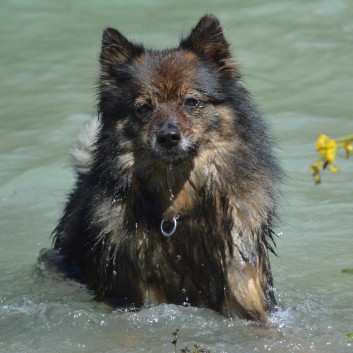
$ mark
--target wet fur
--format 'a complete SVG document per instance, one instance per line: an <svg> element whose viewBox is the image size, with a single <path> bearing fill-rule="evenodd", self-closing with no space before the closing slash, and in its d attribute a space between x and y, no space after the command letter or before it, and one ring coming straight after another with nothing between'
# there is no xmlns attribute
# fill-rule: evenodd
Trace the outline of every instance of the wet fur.
<svg viewBox="0 0 353 353"><path fill-rule="evenodd" d="M238 69L231 55L218 20L210 14L202 18L187 38L182 39L178 48L163 51L147 50L141 45L132 43L116 30L108 29L103 33L99 90L98 117L83 131L73 152L77 174L77 184L70 196L63 216L54 233L55 247L68 264L78 268L83 279L102 298L115 298L118 304L139 306L150 303L183 303L210 308L229 316L237 316L248 319L265 320L268 313L275 307L269 258L273 221L276 217L276 209L281 171L272 152L272 144L267 135L266 127L243 86ZM172 127L180 133L180 141L176 146L165 148L157 139L162 127ZM170 221L178 217L176 232L170 237L164 237L160 230L161 220Z"/></svg>

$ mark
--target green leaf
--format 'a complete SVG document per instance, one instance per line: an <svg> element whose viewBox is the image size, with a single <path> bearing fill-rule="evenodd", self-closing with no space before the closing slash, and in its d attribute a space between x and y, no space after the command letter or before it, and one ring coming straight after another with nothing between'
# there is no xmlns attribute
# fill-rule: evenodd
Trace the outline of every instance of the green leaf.
<svg viewBox="0 0 353 353"><path fill-rule="evenodd" d="M349 274L353 275L353 269L342 269L342 273Z"/></svg>
<svg viewBox="0 0 353 353"><path fill-rule="evenodd" d="M351 339L353 339L353 332L348 332L344 334L347 335L345 336Z"/></svg>

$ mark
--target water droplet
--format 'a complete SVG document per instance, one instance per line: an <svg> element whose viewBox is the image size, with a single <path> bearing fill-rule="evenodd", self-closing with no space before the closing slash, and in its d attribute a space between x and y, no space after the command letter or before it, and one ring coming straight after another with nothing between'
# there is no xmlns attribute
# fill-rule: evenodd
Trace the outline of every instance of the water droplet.
<svg viewBox="0 0 353 353"><path fill-rule="evenodd" d="M118 196L120 195L115 195L111 203L112 205L116 203L118 203L122 201L122 198Z"/></svg>
<svg viewBox="0 0 353 353"><path fill-rule="evenodd" d="M168 165L167 170L167 183L170 194L170 201L173 201L175 197L173 192L172 189L172 173L173 169L172 165Z"/></svg>
<svg viewBox="0 0 353 353"><path fill-rule="evenodd" d="M117 271L113 270L113 272L112 272L114 276L117 276Z"/></svg>

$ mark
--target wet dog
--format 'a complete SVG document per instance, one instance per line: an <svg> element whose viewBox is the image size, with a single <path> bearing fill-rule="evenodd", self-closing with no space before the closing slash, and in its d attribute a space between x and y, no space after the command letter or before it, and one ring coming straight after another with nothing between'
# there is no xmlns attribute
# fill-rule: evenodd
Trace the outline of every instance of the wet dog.
<svg viewBox="0 0 353 353"><path fill-rule="evenodd" d="M117 30L109 28L104 31L100 59L98 118L91 121L84 129L73 152L76 165L77 181L59 224L54 232L55 247L67 266L78 269L81 277L100 298L115 299L118 304L139 306L162 303L184 304L210 308L228 316L259 320L265 320L268 313L275 307L269 259L281 172L272 150L272 144L263 121L242 84L238 67L233 59L219 22L213 15L205 15L175 49L161 50L147 50L140 44L132 43Z"/></svg>

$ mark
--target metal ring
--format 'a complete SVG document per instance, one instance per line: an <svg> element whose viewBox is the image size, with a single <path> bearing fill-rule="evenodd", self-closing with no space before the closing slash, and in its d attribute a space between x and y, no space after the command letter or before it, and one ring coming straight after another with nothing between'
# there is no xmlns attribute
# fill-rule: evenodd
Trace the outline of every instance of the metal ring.
<svg viewBox="0 0 353 353"><path fill-rule="evenodd" d="M168 237L174 234L175 231L177 226L177 220L174 216L172 222L173 222L173 226L171 230L169 231L165 231L163 228L163 226L166 221L164 220L161 221L160 229L162 234L166 237Z"/></svg>

